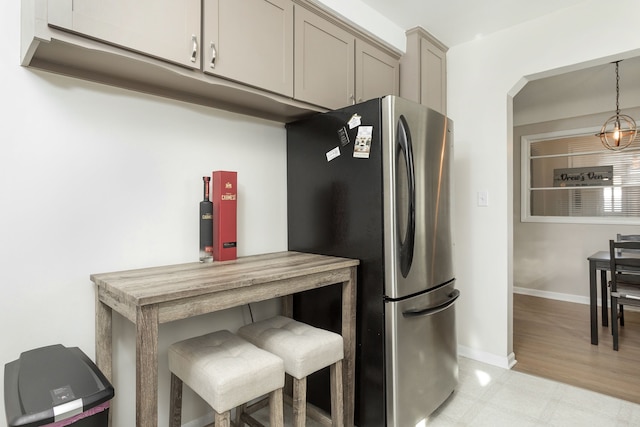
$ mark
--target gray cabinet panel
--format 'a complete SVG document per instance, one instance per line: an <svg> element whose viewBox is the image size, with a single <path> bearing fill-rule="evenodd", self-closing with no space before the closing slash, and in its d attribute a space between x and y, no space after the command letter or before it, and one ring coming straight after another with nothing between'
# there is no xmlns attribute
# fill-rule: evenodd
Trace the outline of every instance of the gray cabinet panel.
<svg viewBox="0 0 640 427"><path fill-rule="evenodd" d="M357 38L356 43L356 60L355 64L356 76L356 102L362 102L374 98L389 95L399 95L399 60L390 56L373 46Z"/></svg>
<svg viewBox="0 0 640 427"><path fill-rule="evenodd" d="M199 0L85 0L72 2L71 0L48 0L49 24L67 30L151 56L170 61L191 68L200 68L200 59L197 50L200 40L201 5Z"/></svg>
<svg viewBox="0 0 640 427"><path fill-rule="evenodd" d="M293 96L293 3L289 0L245 0L241 1L215 0L204 0L203 49L203 70L207 73L230 79L290 97Z"/></svg>
<svg viewBox="0 0 640 427"><path fill-rule="evenodd" d="M294 57L295 67L295 88L294 95L296 99L331 109L339 108L353 103L354 95L354 49L355 37L332 23L302 7L295 5L295 52Z"/></svg>
<svg viewBox="0 0 640 427"><path fill-rule="evenodd" d="M420 47L421 51L421 103L430 107L441 113L446 114L446 72L445 53L439 49L432 43L422 38Z"/></svg>
<svg viewBox="0 0 640 427"><path fill-rule="evenodd" d="M401 60L400 77L400 96L421 103L441 113L446 115L446 54L447 48L422 28L417 27L407 31L407 49Z"/></svg>

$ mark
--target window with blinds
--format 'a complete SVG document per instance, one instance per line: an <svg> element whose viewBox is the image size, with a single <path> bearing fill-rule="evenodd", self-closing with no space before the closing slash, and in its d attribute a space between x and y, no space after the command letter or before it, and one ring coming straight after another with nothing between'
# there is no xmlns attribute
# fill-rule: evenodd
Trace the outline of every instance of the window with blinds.
<svg viewBox="0 0 640 427"><path fill-rule="evenodd" d="M599 128L592 131L578 131L540 135L530 135L522 138L522 221L618 223L640 222L640 136L628 147L618 152L607 150L595 135Z"/></svg>

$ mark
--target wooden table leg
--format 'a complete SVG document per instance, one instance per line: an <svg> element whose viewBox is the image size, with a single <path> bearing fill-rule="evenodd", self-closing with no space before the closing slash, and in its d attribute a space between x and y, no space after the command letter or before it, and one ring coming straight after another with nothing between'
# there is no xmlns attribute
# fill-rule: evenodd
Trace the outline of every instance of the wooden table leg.
<svg viewBox="0 0 640 427"><path fill-rule="evenodd" d="M289 294L291 295L286 295L282 297L281 298L281 307L282 315L286 317L293 317L293 295Z"/></svg>
<svg viewBox="0 0 640 427"><path fill-rule="evenodd" d="M354 423L355 387L355 362L356 340L356 304L357 272L356 267L351 267L351 279L347 282L343 282L342 299L342 335L344 339L344 364L343 369L344 403L344 414L345 420L344 425L348 427L352 427Z"/></svg>
<svg viewBox="0 0 640 427"><path fill-rule="evenodd" d="M608 309L608 295L607 274L607 270L601 270L600 273L601 295L602 317L602 326L608 326L608 320L609 316Z"/></svg>
<svg viewBox="0 0 640 427"><path fill-rule="evenodd" d="M597 305L597 296L596 273L596 266L594 261L589 261L590 295L590 315L591 337L591 343L594 345L598 345Z"/></svg>
<svg viewBox="0 0 640 427"><path fill-rule="evenodd" d="M138 307L136 315L136 409L136 427L157 427L158 415L158 305Z"/></svg>
<svg viewBox="0 0 640 427"><path fill-rule="evenodd" d="M96 365L109 381L113 383L112 370L112 308L100 301L98 288L96 290L95 319L95 349ZM110 412L108 426L112 426L112 417Z"/></svg>

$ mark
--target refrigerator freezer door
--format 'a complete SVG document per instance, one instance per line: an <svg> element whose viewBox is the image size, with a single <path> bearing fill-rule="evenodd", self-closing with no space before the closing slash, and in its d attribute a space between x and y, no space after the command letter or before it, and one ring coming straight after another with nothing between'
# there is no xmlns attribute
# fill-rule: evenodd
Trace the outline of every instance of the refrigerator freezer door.
<svg viewBox="0 0 640 427"><path fill-rule="evenodd" d="M423 425L430 414L447 399L454 390L458 377L457 346L455 326L455 301L459 294L453 281L446 285L412 298L386 304L386 317L387 327L386 342L387 426L394 427Z"/></svg>
<svg viewBox="0 0 640 427"><path fill-rule="evenodd" d="M450 170L453 123L444 116L423 106L400 98L389 96L382 100L382 128L383 164L385 257L387 261L385 275L385 295L393 299L415 294L442 284L453 278L450 209Z"/></svg>

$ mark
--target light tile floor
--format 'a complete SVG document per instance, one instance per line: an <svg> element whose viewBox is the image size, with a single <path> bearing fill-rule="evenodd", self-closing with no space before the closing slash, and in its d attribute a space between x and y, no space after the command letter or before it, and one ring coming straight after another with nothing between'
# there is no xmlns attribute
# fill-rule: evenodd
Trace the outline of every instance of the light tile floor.
<svg viewBox="0 0 640 427"><path fill-rule="evenodd" d="M459 380L458 387L447 401L428 419L426 426L433 427L538 427L544 426L561 427L615 427L640 426L640 405L568 385L510 370L497 367L461 357L459 361ZM285 406L285 426L291 426L290 407ZM256 413L258 419L268 422L268 414ZM307 427L319 427L318 423L308 419ZM414 427L426 427L422 425Z"/></svg>
<svg viewBox="0 0 640 427"><path fill-rule="evenodd" d="M436 427L443 426L463 427L538 426L576 427L593 426L640 426L640 405L572 386L514 371L500 368L464 358L459 358L459 385L455 392L430 418L427 425Z"/></svg>

